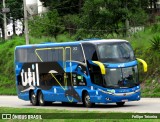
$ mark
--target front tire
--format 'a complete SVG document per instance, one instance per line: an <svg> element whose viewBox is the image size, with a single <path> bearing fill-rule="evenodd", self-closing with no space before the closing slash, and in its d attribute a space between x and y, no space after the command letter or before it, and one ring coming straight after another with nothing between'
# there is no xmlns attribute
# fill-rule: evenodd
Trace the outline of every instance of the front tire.
<svg viewBox="0 0 160 122"><path fill-rule="evenodd" d="M89 94L86 92L84 95L84 97L83 102L84 106L88 108L93 107L94 103L91 103Z"/></svg>
<svg viewBox="0 0 160 122"><path fill-rule="evenodd" d="M116 102L117 106L121 107L124 106L125 102L117 102L117 104Z"/></svg>
<svg viewBox="0 0 160 122"><path fill-rule="evenodd" d="M36 94L33 93L35 92L31 92L31 96L30 101L31 102L33 106L37 106L38 104L38 102Z"/></svg>

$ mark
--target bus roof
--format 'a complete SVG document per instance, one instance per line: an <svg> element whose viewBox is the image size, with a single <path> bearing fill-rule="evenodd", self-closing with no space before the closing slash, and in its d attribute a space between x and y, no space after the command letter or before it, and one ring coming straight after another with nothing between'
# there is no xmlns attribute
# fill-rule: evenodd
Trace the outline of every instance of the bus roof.
<svg viewBox="0 0 160 122"><path fill-rule="evenodd" d="M94 45L101 43L105 43L118 42L116 43L121 42L129 42L127 40L117 39L87 39L83 40L70 42L54 42L48 43L36 44L24 45L16 46L16 48L26 48L39 47L54 46L64 46L73 45L77 45L83 43L87 43L96 44Z"/></svg>

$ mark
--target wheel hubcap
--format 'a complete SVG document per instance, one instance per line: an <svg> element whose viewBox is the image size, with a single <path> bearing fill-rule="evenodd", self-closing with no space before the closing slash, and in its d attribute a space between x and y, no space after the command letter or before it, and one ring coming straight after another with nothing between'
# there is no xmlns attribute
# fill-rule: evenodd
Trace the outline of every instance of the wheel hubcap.
<svg viewBox="0 0 160 122"><path fill-rule="evenodd" d="M40 98L40 103L43 104L43 97L41 93Z"/></svg>
<svg viewBox="0 0 160 122"><path fill-rule="evenodd" d="M89 104L90 102L90 97L87 95L85 98L86 104Z"/></svg>
<svg viewBox="0 0 160 122"><path fill-rule="evenodd" d="M36 98L35 94L32 94L32 102L35 103Z"/></svg>

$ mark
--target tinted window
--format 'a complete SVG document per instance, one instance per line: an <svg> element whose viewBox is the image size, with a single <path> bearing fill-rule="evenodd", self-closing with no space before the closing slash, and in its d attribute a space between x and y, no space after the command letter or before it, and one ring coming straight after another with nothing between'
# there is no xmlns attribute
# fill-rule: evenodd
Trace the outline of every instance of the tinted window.
<svg viewBox="0 0 160 122"><path fill-rule="evenodd" d="M15 56L16 54L16 61L19 62L43 62L41 61L45 62L58 61L63 61L63 49L61 48L45 48L47 49L39 48L23 48L19 49L16 49Z"/></svg>
<svg viewBox="0 0 160 122"><path fill-rule="evenodd" d="M16 61L19 62L37 62L37 56L35 55L35 51L34 50L36 49L32 48L23 48L21 49L16 49L15 56L16 54Z"/></svg>
<svg viewBox="0 0 160 122"><path fill-rule="evenodd" d="M58 61L63 61L66 57L66 60L73 60L82 62L84 61L84 57L82 51L82 49L80 45L76 45L78 46L67 47L65 51L66 51L65 57L64 56L64 52L63 52L65 48L64 46L64 48L60 47L59 49L59 47L47 48L27 48L17 49L16 52L16 61L21 62L43 62L41 61L45 62Z"/></svg>
<svg viewBox="0 0 160 122"><path fill-rule="evenodd" d="M36 54L35 52L37 59L38 57L38 62L42 62L40 61L46 62L48 59L48 55L47 57L48 53L48 50L36 50Z"/></svg>
<svg viewBox="0 0 160 122"><path fill-rule="evenodd" d="M48 61L63 61L63 49L61 48L57 49L59 48L47 48L45 49L41 48L43 49L38 49L36 50L38 59L39 59L39 61L47 62Z"/></svg>
<svg viewBox="0 0 160 122"><path fill-rule="evenodd" d="M135 60L134 54L132 49L129 43L123 42L119 42L121 43L103 43L98 45L98 49L100 60L103 62L126 62L130 61Z"/></svg>
<svg viewBox="0 0 160 122"><path fill-rule="evenodd" d="M27 62L27 49L16 49L15 56L16 54L16 61L19 62Z"/></svg>
<svg viewBox="0 0 160 122"><path fill-rule="evenodd" d="M92 60L97 61L98 59L96 50L94 45L88 44L83 44L84 53L85 53L86 60Z"/></svg>
<svg viewBox="0 0 160 122"><path fill-rule="evenodd" d="M71 59L77 61L83 62L84 60L84 58L81 46L79 45L71 47ZM67 59L69 59L68 57Z"/></svg>
<svg viewBox="0 0 160 122"><path fill-rule="evenodd" d="M107 72L105 76L104 77L105 81L104 79L104 84L102 84L106 87L114 87L112 88L118 87L116 88L125 87L133 87L137 85L139 85L138 74L137 66L133 66L135 67L119 68L107 68L106 71Z"/></svg>

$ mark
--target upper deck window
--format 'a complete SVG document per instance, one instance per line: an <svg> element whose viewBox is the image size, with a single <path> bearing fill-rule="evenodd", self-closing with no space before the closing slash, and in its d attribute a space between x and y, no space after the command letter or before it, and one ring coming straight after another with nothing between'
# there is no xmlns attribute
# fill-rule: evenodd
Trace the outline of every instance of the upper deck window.
<svg viewBox="0 0 160 122"><path fill-rule="evenodd" d="M38 61L36 54L35 56L35 51L34 50L36 49L32 48L18 48L17 50L16 48L15 55L16 62L37 62L37 59Z"/></svg>
<svg viewBox="0 0 160 122"><path fill-rule="evenodd" d="M120 42L116 43L112 42L114 43L104 43L100 44L97 46L98 48L99 55L100 59L102 62L117 63L126 62L130 61L135 60L134 54L132 49L129 43L125 42Z"/></svg>
<svg viewBox="0 0 160 122"><path fill-rule="evenodd" d="M16 59L15 57L17 63L18 62L44 62L61 61L71 60L83 62L84 60L84 58L81 46L79 45L74 45L76 46L59 47L49 47L39 48L41 47L35 48L37 47L31 48L20 48L16 49L15 53Z"/></svg>
<svg viewBox="0 0 160 122"><path fill-rule="evenodd" d="M66 49L66 60L71 60L83 62L84 60L84 58L81 46L79 45L74 45L76 46L71 46L67 48Z"/></svg>
<svg viewBox="0 0 160 122"><path fill-rule="evenodd" d="M64 60L63 56L64 58L63 50L62 46L61 48L55 47L52 48L37 48L35 55L36 56L38 57L38 61L48 62L57 61L63 61Z"/></svg>

